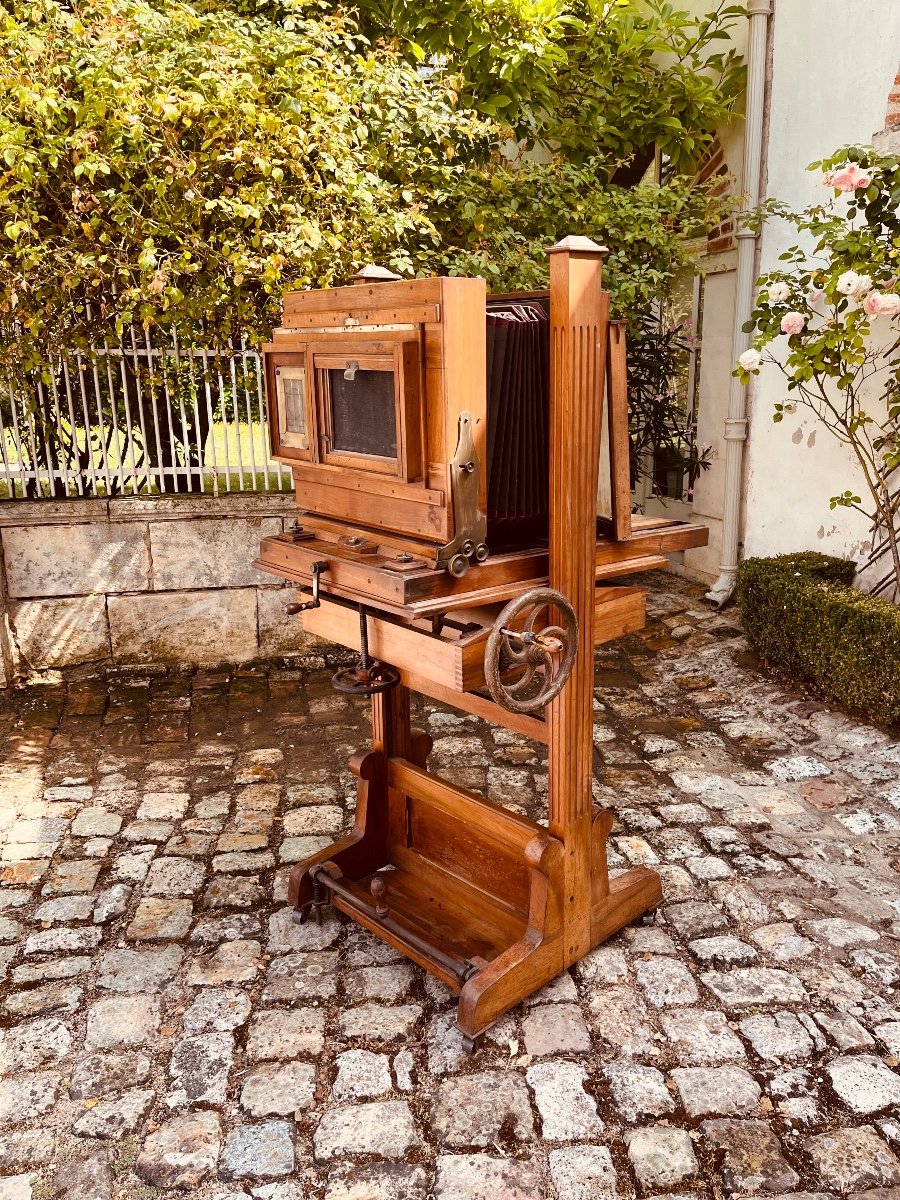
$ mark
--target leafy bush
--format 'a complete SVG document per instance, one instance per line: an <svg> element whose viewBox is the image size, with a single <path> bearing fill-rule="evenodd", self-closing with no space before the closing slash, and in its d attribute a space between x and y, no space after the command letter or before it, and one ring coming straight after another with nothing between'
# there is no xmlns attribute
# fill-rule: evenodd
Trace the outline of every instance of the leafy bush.
<svg viewBox="0 0 900 1200"><path fill-rule="evenodd" d="M737 593L747 640L766 666L781 677L809 685L820 694L866 716L876 724L900 724L900 610L896 605L853 589L850 584L855 573L855 563L811 552L770 558L750 558L738 566Z"/></svg>
<svg viewBox="0 0 900 1200"><path fill-rule="evenodd" d="M142 338L222 350L267 339L286 290L343 283L362 263L378 261L404 274L482 273L495 291L545 284L548 246L566 233L584 233L610 246L606 278L616 312L639 321L695 257L687 235L718 221L722 205L686 175L631 188L609 184L624 163L640 166L648 138L678 139L677 163L687 169L733 98L740 71L734 56L716 49L736 10L727 4L700 22L658 0L639 7L603 0L598 13L579 0L486 0L435 8L375 0L356 9L290 0L10 0L0 10L0 413L7 431L18 425L24 456L46 469L68 461L76 471L96 452L96 422L77 412L60 432L51 397L62 393L61 358L94 347L127 348L131 324ZM600 45L589 84L595 98L617 95L618 116L608 121L607 100L571 125L581 144L556 140L558 152L541 163L508 158L510 134L523 133L523 112L541 98L541 119L570 121L575 86L588 86L579 63L585 38ZM167 386L159 400L162 436L142 438L143 466L199 468L208 422L203 411ZM114 441L134 426L142 401L159 383L126 367L110 386L115 401L103 407L106 435ZM560 106L551 113L540 89L559 76ZM19 397L16 417L10 409L7 376ZM547 143L549 126L529 140Z"/></svg>

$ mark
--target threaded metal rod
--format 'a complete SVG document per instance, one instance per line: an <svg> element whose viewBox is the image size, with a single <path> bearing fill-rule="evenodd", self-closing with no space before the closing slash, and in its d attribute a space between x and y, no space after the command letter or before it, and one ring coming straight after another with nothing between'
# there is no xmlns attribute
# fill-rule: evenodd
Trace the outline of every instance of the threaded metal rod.
<svg viewBox="0 0 900 1200"><path fill-rule="evenodd" d="M361 603L359 606L360 630L360 655L359 666L362 671L368 671L370 667L370 663L368 647L367 622L367 610Z"/></svg>

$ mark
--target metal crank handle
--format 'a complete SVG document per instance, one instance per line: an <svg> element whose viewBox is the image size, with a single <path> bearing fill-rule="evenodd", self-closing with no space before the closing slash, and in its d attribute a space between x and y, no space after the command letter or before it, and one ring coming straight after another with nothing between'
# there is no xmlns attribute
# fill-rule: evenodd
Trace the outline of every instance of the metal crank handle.
<svg viewBox="0 0 900 1200"><path fill-rule="evenodd" d="M328 569L329 565L327 561L316 561L311 564L312 586L312 600L302 603L296 603L286 606L286 613L291 616L307 610L320 607L320 576Z"/></svg>
<svg viewBox="0 0 900 1200"><path fill-rule="evenodd" d="M522 642L527 646L536 645L550 651L560 650L561 644L558 638L548 638L542 635L533 633L529 631L520 631L502 626L500 631L505 637L514 639Z"/></svg>

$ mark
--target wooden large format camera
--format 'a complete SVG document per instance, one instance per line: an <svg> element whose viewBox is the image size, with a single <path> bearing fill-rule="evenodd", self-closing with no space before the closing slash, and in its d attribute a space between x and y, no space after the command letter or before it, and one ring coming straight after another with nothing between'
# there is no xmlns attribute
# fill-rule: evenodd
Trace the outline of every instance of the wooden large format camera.
<svg viewBox="0 0 900 1200"><path fill-rule="evenodd" d="M304 629L356 651L357 664L335 674L338 690L372 698L372 747L350 761L360 783L353 832L293 869L289 894L300 922L334 906L429 970L460 994L458 1024L470 1045L494 1019L661 899L659 876L643 867L609 878L604 850L612 815L592 802L593 647L644 624L644 592L615 580L666 563L666 553L706 543L704 527L631 515L624 330L608 320L608 299L601 286L602 250L586 238L567 238L550 251L550 291L487 297L483 279L400 280L373 267L362 271L353 286L285 295L282 325L264 351L273 456L292 467L299 512L292 531L264 539L256 565L303 587L294 605ZM410 727L410 688L548 745L548 824L546 828L428 772L429 736Z"/></svg>

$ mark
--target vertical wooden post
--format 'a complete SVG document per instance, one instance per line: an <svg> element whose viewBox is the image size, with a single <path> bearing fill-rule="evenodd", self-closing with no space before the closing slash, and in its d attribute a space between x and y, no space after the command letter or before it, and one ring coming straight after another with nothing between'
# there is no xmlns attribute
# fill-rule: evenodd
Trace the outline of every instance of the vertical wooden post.
<svg viewBox="0 0 900 1200"><path fill-rule="evenodd" d="M409 757L411 733L410 728L410 692L403 684L384 692L374 694L371 699L372 740L373 748L380 751L387 757Z"/></svg>
<svg viewBox="0 0 900 1200"><path fill-rule="evenodd" d="M565 846L564 957L567 967L591 949L591 838L593 741L594 611L597 482L608 320L607 298L601 289L603 248L585 237L567 237L550 250L550 496L549 583L570 600L579 622L578 649L572 674L559 696L548 706L549 746L549 829Z"/></svg>

